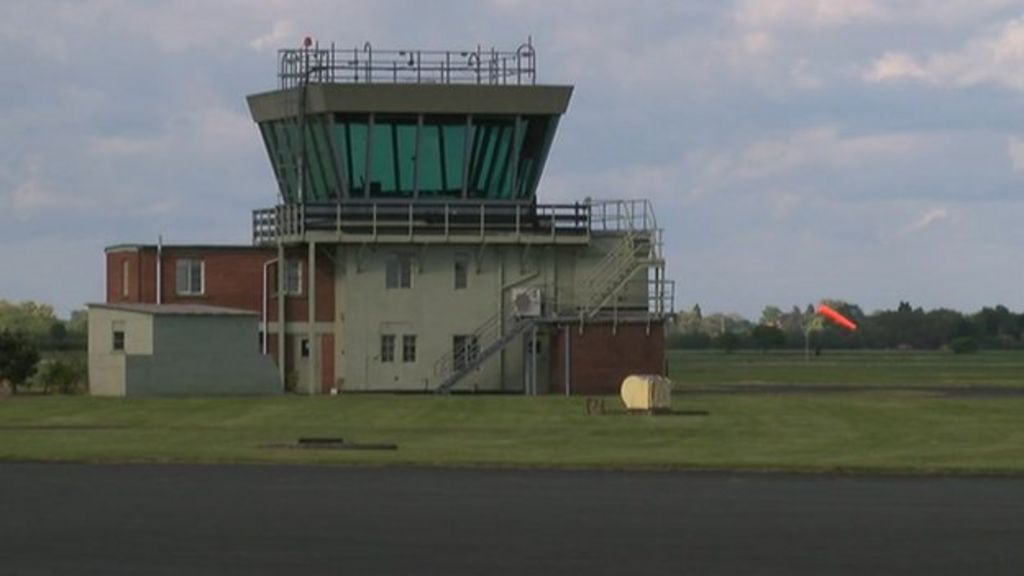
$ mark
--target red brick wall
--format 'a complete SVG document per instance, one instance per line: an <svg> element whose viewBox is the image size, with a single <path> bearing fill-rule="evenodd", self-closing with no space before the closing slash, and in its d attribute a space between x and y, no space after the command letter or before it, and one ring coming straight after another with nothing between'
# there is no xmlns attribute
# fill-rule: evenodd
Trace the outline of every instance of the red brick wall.
<svg viewBox="0 0 1024 576"><path fill-rule="evenodd" d="M162 253L161 278L163 304L191 303L243 309L262 313L264 263L277 257L277 249L254 249L234 247L208 247L164 246ZM156 275L157 259L155 246L140 246L107 252L106 257L106 300L111 303L120 302L156 303ZM317 255L316 286L317 308L315 316L318 322L333 322L335 315L334 266L322 249ZM198 259L204 261L204 293L200 295L180 295L176 293L176 262L182 259ZM286 297L286 321L291 322L305 322L308 316L308 294L309 280L308 249L302 248L288 251L285 256L303 261L303 294ZM325 392L335 385L334 335L324 335L321 343L323 354L322 359L321 386ZM276 264L268 268L267 305L268 321L277 321ZM286 366L294 367L294 335L287 335ZM270 355L277 359L277 335L273 331L267 335ZM127 296L123 291L123 267L126 260L128 264L129 283Z"/></svg>
<svg viewBox="0 0 1024 576"><path fill-rule="evenodd" d="M614 334L611 323L586 324L581 335L578 325L569 325L571 365L570 389L572 394L618 394L623 379L630 374L662 374L664 367L664 329L661 323L652 323L648 334L646 323L620 323ZM551 378L551 393L564 393L564 331L560 329L559 333L552 335Z"/></svg>
<svg viewBox="0 0 1024 576"><path fill-rule="evenodd" d="M324 252L320 251L317 255L316 288L317 307L315 317L317 322L333 322L335 317L335 300L334 267L332 263ZM302 293L297 295L290 295L286 297L286 322L305 322L308 317L308 296L309 278L308 251L304 249L286 252L286 259L297 259L302 262ZM268 308L270 321L277 322L277 298L272 296L268 304ZM277 282L277 269L275 264L270 271L271 292L273 293Z"/></svg>
<svg viewBox="0 0 1024 576"><path fill-rule="evenodd" d="M273 249L262 250L242 249L228 247L214 248L164 247L162 255L161 278L163 303L193 303L242 309L259 312L261 305L263 263L275 256ZM157 299L156 280L156 248L147 246L132 250L107 252L107 302L128 302L155 303ZM180 295L176 293L176 262L182 259L198 259L204 261L204 295ZM129 262L129 292L127 296L123 295L122 272L125 259Z"/></svg>

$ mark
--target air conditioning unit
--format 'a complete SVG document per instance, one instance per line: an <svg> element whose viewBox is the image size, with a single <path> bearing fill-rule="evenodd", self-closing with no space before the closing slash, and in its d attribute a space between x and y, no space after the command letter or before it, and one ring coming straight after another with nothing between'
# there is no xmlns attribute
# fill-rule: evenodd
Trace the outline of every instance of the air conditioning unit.
<svg viewBox="0 0 1024 576"><path fill-rule="evenodd" d="M516 288L512 290L512 304L515 315L522 317L537 317L541 315L542 307L542 290L538 287L531 287L529 288Z"/></svg>

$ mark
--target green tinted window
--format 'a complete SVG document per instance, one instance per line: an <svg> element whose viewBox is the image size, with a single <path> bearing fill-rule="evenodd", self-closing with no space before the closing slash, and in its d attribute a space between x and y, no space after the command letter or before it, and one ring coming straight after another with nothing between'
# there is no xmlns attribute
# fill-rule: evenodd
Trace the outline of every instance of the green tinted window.
<svg viewBox="0 0 1024 576"><path fill-rule="evenodd" d="M419 173L419 193L421 197L450 197L457 198L462 196L465 151L467 130L465 118L460 117L442 118L426 117L420 136Z"/></svg>
<svg viewBox="0 0 1024 576"><path fill-rule="evenodd" d="M366 181L366 158L368 135L368 115L348 115L336 114L332 127L332 139L336 150L341 160L343 177L347 178L350 196L354 198L363 198L363 192Z"/></svg>
<svg viewBox="0 0 1024 576"><path fill-rule="evenodd" d="M412 196L414 188L414 175L417 126L415 117L386 117L382 116L375 119L372 137L371 180L370 197Z"/></svg>
<svg viewBox="0 0 1024 576"><path fill-rule="evenodd" d="M475 131L471 157L469 196L473 198L510 199L511 195L509 164L514 129L512 119L481 119L475 123Z"/></svg>

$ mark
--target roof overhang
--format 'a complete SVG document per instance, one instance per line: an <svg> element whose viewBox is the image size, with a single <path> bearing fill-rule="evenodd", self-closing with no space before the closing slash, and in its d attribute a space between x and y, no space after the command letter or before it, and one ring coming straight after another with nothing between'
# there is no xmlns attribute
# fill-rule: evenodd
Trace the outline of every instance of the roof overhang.
<svg viewBox="0 0 1024 576"><path fill-rule="evenodd" d="M573 86L541 85L409 84L326 84L314 83L307 86L306 114L335 113L436 114L561 115L567 110ZM301 87L249 95L247 99L253 119L259 123L297 117Z"/></svg>

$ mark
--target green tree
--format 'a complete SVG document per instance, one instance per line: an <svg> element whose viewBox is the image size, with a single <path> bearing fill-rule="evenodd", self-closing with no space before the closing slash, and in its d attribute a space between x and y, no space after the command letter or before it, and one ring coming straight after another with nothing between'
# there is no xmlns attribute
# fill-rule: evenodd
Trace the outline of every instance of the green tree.
<svg viewBox="0 0 1024 576"><path fill-rule="evenodd" d="M763 351L770 349L785 347L786 339L785 333L779 328L773 325L766 325L762 324L753 328L751 332L751 338L756 345Z"/></svg>
<svg viewBox="0 0 1024 576"><path fill-rule="evenodd" d="M0 381L8 381L12 394L16 394L18 386L25 384L34 373L39 359L39 355L37 349L24 334L7 331L0 331Z"/></svg>

